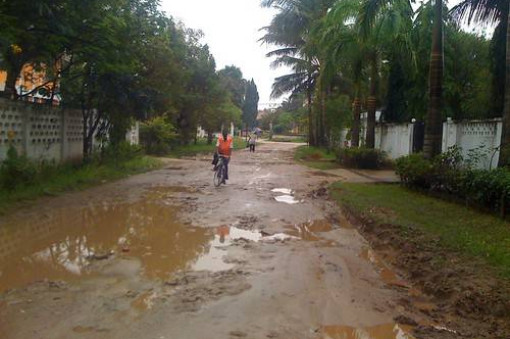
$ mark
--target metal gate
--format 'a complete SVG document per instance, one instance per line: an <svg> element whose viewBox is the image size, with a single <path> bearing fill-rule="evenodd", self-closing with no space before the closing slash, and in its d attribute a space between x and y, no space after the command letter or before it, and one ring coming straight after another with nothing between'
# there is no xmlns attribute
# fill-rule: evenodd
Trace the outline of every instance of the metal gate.
<svg viewBox="0 0 510 339"><path fill-rule="evenodd" d="M412 152L415 153L421 152L423 149L424 141L424 137L425 127L424 122L414 122L413 131L413 137Z"/></svg>

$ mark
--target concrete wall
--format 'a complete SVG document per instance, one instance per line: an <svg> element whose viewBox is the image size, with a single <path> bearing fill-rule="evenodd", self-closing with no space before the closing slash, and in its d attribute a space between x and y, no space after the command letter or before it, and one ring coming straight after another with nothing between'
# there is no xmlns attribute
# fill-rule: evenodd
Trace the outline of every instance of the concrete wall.
<svg viewBox="0 0 510 339"><path fill-rule="evenodd" d="M134 145L139 145L139 134L140 124L141 123L137 122L131 127L131 129L127 131L126 136L126 140L129 144Z"/></svg>
<svg viewBox="0 0 510 339"><path fill-rule="evenodd" d="M410 154L412 151L413 129L413 123L407 124L380 124L376 125L375 134L375 147L385 151L392 160L402 156Z"/></svg>
<svg viewBox="0 0 510 339"><path fill-rule="evenodd" d="M443 125L443 129L442 150L444 151L453 145L457 145L462 148L462 153L465 158L469 158L472 153L476 154L479 160L476 167L488 169L491 168L496 168L499 158L499 148L501 140L502 128L502 119L475 120L454 122L449 118Z"/></svg>
<svg viewBox="0 0 510 339"><path fill-rule="evenodd" d="M40 161L44 160L57 162L71 160L80 160L83 156L83 120L79 111L63 110L57 107L20 102L15 102L0 98L0 160L5 159L8 148L12 144L19 152L34 160Z"/></svg>
<svg viewBox="0 0 510 339"><path fill-rule="evenodd" d="M502 119L473 120L463 121L455 121L448 119L443 125L442 151L445 152L450 147L456 145L460 147L465 159L479 158L475 167L487 169L496 168L499 158L499 148L501 140L502 128ZM377 123L375 133L375 147L386 152L391 159L395 159L401 156L407 155L412 153L413 145L414 124L410 123L399 124ZM362 127L360 135L364 138L365 131Z"/></svg>

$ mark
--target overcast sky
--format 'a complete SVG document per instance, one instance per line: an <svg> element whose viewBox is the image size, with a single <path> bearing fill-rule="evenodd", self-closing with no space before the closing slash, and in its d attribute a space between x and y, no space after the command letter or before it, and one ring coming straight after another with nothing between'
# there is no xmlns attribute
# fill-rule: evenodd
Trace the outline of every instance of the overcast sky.
<svg viewBox="0 0 510 339"><path fill-rule="evenodd" d="M253 78L258 88L260 98L259 103L259 108L266 108L268 103L281 102L283 98L271 100L270 96L272 83L275 77L288 73L287 69L282 68L274 69L270 67L271 60L264 55L272 48L261 44L257 41L264 35L259 29L269 24L275 12L272 10L260 7L260 0L161 0L161 9L178 20L182 21L186 27L203 30L205 36L203 42L208 44L217 64L217 71L227 65L234 65L240 68L244 78L249 80ZM461 0L449 0L450 8Z"/></svg>
<svg viewBox="0 0 510 339"><path fill-rule="evenodd" d="M257 86L259 94L259 108L265 108L268 102L279 102L284 98L270 100L271 86L275 77L287 73L285 69L274 69L270 68L271 59L264 56L271 49L257 41L264 35L259 29L269 24L274 14L272 10L260 7L260 0L161 0L161 9L170 15L184 23L186 27L203 30L205 36L203 42L208 44L211 52L215 59L218 71L227 65L234 65L240 68L244 78L249 80L253 78Z"/></svg>

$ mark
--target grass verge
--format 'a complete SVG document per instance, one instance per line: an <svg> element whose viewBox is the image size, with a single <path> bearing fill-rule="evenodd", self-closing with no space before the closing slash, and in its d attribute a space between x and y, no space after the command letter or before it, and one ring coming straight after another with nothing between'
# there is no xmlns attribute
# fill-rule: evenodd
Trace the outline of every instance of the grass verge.
<svg viewBox="0 0 510 339"><path fill-rule="evenodd" d="M312 168L323 170L333 169L341 167L336 161L336 155L332 152L328 152L326 149L303 145L303 146L298 147L294 155L294 159L302 164Z"/></svg>
<svg viewBox="0 0 510 339"><path fill-rule="evenodd" d="M192 156L200 154L210 154L212 155L216 148L216 140L214 140L212 144L207 144L206 140L199 140L197 144L181 145L176 147L167 154L168 157L175 158L179 158L188 156ZM234 137L234 150L242 149L246 147L246 142L244 138Z"/></svg>
<svg viewBox="0 0 510 339"><path fill-rule="evenodd" d="M284 136L276 135L271 138L271 141L276 142L281 142L300 143L306 143L307 141L304 137L294 136Z"/></svg>
<svg viewBox="0 0 510 339"><path fill-rule="evenodd" d="M18 187L13 191L0 190L0 213L4 213L16 203L27 200L31 200L46 195L56 195L63 192L82 189L96 185L101 183L126 177L130 175L140 173L159 168L164 164L156 158L145 156L137 156L128 160L101 164L93 163L77 167L72 165L64 165L45 169L41 175L41 179L29 185L25 185Z"/></svg>
<svg viewBox="0 0 510 339"><path fill-rule="evenodd" d="M363 219L371 220L378 224L388 224L397 225L401 230L403 234L414 231L418 231L439 240L440 245L463 254L477 257L494 268L504 277L510 278L510 227L509 223L493 216L470 209L457 204L426 196L397 185L383 184L370 184L336 183L332 187L332 196L350 211Z"/></svg>

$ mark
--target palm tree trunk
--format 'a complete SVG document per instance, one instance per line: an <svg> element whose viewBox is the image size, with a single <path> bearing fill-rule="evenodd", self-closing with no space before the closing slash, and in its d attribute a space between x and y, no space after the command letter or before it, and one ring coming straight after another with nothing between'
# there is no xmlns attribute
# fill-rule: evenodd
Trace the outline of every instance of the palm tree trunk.
<svg viewBox="0 0 510 339"><path fill-rule="evenodd" d="M315 146L314 129L314 121L312 111L312 95L310 86L308 86L307 91L307 96L308 116L308 130L309 128L308 135L308 140L309 146Z"/></svg>
<svg viewBox="0 0 510 339"><path fill-rule="evenodd" d="M321 85L320 98L320 111L319 132L319 140L320 146L326 146L326 142L325 123L325 91L324 91L322 86Z"/></svg>
<svg viewBox="0 0 510 339"><path fill-rule="evenodd" d="M375 148L375 119L376 103L377 81L378 74L377 65L377 59L374 54L371 61L371 71L370 90L370 94L367 101L367 120L366 143L366 148Z"/></svg>
<svg viewBox="0 0 510 339"><path fill-rule="evenodd" d="M509 7L507 20L506 43L506 52L505 75L505 96L503 114L503 122L502 139L501 143L499 161L498 166L501 167L508 166L510 163L510 98L510 9Z"/></svg>
<svg viewBox="0 0 510 339"><path fill-rule="evenodd" d="M359 97L357 95L354 99L353 104L353 121L351 135L351 147L359 147L360 122L361 101Z"/></svg>
<svg viewBox="0 0 510 339"><path fill-rule="evenodd" d="M429 101L425 127L424 146L423 151L426 158L430 159L441 153L442 127L442 119L441 115L442 101L443 60L443 20L442 16L443 4L442 0L436 0L435 6L434 27L432 41L432 47L429 70Z"/></svg>

